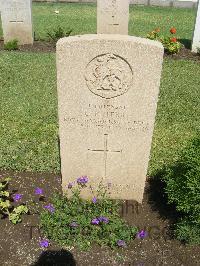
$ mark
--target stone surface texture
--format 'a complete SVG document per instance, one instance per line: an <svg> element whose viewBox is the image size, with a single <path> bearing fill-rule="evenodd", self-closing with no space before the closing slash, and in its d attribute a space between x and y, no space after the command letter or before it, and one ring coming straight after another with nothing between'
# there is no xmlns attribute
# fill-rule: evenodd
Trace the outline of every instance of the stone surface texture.
<svg viewBox="0 0 200 266"><path fill-rule="evenodd" d="M192 47L192 51L196 53L198 51L198 47L200 50L200 2L199 0L198 5L196 19L195 24L193 36Z"/></svg>
<svg viewBox="0 0 200 266"><path fill-rule="evenodd" d="M17 39L19 42L19 44L31 44L33 43L32 22L32 14L31 10L32 2L31 0L0 0L2 1L1 6L1 15L3 31L4 41L5 42L12 41L10 40Z"/></svg>
<svg viewBox="0 0 200 266"><path fill-rule="evenodd" d="M128 33L129 12L129 0L98 0L97 3L97 33L100 34L123 34L127 35Z"/></svg>
<svg viewBox="0 0 200 266"><path fill-rule="evenodd" d="M160 43L146 39L122 35L109 35L89 35L77 36L60 39L57 44L57 77L60 145L62 180L63 191L67 188L67 184L80 176L88 176L91 186L95 189L101 180L106 185L111 182L111 197L118 199L134 199L141 203L143 196L155 119L163 57L163 48ZM86 189L82 196L88 198L92 197L90 191Z"/></svg>

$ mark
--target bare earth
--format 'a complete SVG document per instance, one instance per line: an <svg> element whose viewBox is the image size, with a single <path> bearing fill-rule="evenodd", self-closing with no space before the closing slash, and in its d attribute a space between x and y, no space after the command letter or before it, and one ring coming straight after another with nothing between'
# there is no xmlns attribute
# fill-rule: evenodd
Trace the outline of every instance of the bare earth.
<svg viewBox="0 0 200 266"><path fill-rule="evenodd" d="M60 176L49 174L17 173L9 172L1 172L0 177L7 176L11 176L12 180L9 189L11 192L23 194L23 202L34 200L37 202L38 198L33 192L36 187L44 188L45 196L44 202L38 202L38 208L31 209L30 215L24 216L21 224L13 225L6 219L2 219L0 225L0 253L1 261L0 266L8 265L12 266L19 265L89 265L124 265L139 266L166 265L187 266L200 265L200 246L195 246L185 245L174 239L170 227L172 223L176 218L173 207L172 206L166 207L165 199L162 195L162 185L159 181L149 178L146 184L146 188L144 200L142 206L135 202L129 201L125 202L121 209L121 215L126 219L129 224L138 226L140 229L144 229L148 232L148 236L144 239L134 239L130 245L126 248L113 250L109 248L102 248L95 246L88 252L82 252L73 247L68 247L62 248L51 242L51 246L45 250L39 247L40 232L38 228L39 213L43 205L47 202L49 197L55 192L61 192L61 180Z"/></svg>

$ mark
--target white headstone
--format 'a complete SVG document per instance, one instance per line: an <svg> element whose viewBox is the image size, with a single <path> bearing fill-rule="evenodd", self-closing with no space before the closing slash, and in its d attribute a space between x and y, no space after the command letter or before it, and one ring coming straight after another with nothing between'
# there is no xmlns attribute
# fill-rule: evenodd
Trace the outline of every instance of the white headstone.
<svg viewBox="0 0 200 266"><path fill-rule="evenodd" d="M1 15L3 31L4 41L5 43L11 40L16 39L19 41L19 44L31 44L33 43L32 22L32 14L31 10L32 4L32 0L3 0L2 4L1 5Z"/></svg>
<svg viewBox="0 0 200 266"><path fill-rule="evenodd" d="M129 0L98 0L97 3L97 33L100 34L122 34L127 35L128 33L129 11Z"/></svg>
<svg viewBox="0 0 200 266"><path fill-rule="evenodd" d="M157 104L163 56L163 48L160 43L146 39L123 35L105 35L89 35L77 36L60 39L57 44L57 69L58 91L59 125L61 156L62 182L63 190L67 190L67 184L80 176L85 175L89 177L89 182L95 189L101 180L105 184L111 181L111 197L121 199L134 199L140 202L142 201L147 171ZM89 197L87 190L85 197Z"/></svg>
<svg viewBox="0 0 200 266"><path fill-rule="evenodd" d="M200 0L198 3L197 12L195 24L193 36L192 47L192 51L196 53L198 51L198 47L200 50Z"/></svg>

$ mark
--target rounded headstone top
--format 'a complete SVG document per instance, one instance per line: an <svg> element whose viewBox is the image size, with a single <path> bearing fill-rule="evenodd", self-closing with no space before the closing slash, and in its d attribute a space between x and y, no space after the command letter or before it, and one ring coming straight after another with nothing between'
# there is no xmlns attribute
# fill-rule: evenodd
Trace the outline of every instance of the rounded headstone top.
<svg viewBox="0 0 200 266"><path fill-rule="evenodd" d="M161 43L157 41L150 40L145 38L138 37L126 35L112 34L88 34L84 35L79 35L67 37L62 38L58 40L57 45L57 49L62 46L66 44L69 44L74 42L83 41L110 41L108 40L113 41L132 42L136 43L150 46L155 47L162 49L164 49Z"/></svg>

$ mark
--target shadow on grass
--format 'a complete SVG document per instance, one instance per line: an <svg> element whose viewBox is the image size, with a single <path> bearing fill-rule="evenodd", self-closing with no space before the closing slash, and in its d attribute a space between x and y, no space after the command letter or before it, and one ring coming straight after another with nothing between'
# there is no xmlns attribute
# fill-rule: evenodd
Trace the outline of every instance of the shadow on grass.
<svg viewBox="0 0 200 266"><path fill-rule="evenodd" d="M162 180L162 178L161 178L164 173L164 171L160 171L153 177L149 179L149 185L146 189L146 190L148 194L148 202L152 211L157 211L162 219L165 219L169 221L169 227L167 231L166 232L166 236L170 239L174 239L175 237L174 233L175 225L180 216L178 212L176 210L175 205L171 204L168 203L167 196L165 193L165 184Z"/></svg>
<svg viewBox="0 0 200 266"><path fill-rule="evenodd" d="M148 198L148 202L150 205L152 210L154 211L158 211L160 217L164 219L168 219L171 224L175 223L179 217L174 204L169 204L167 198L167 196L165 192L165 184L162 178L165 173L165 170L163 170L158 172L155 176L149 179L149 185L147 189L147 192L149 196Z"/></svg>
<svg viewBox="0 0 200 266"><path fill-rule="evenodd" d="M180 43L183 44L186 49L191 49L192 42L190 41L192 40L186 39L179 39Z"/></svg>
<svg viewBox="0 0 200 266"><path fill-rule="evenodd" d="M56 251L51 250L47 251L44 251L40 256L37 262L31 265L33 266L76 266L76 264L75 260L73 256L70 252L63 249Z"/></svg>
<svg viewBox="0 0 200 266"><path fill-rule="evenodd" d="M58 156L59 160L59 164L60 168L59 170L61 173L61 149L60 138L58 134L57 139L58 146L59 154L59 158ZM62 180L62 177L61 178Z"/></svg>

